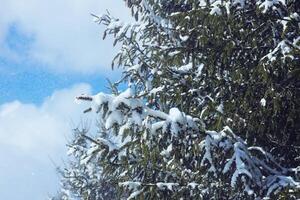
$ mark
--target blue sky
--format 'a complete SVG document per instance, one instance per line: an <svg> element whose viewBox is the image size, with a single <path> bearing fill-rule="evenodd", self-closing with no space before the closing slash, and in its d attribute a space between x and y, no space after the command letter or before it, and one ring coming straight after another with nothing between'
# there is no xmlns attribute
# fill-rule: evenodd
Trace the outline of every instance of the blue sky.
<svg viewBox="0 0 300 200"><path fill-rule="evenodd" d="M30 0L26 1L12 0L2 0L0 8L0 199L21 200L27 199L34 200L46 199L47 195L55 193L59 185L59 179L56 173L52 160L57 164L62 164L62 160L66 160L66 141L72 137L71 128L86 120L93 122L96 116L83 115L82 110L86 109L84 104L77 105L74 101L75 96L84 93L90 94L102 91L108 92L106 78L117 80L120 75L119 71L112 72L110 68L110 62L117 49L113 49L111 38L104 42L100 37L104 28L94 23L90 13L99 14L104 13L107 8L111 13L125 21L129 21L129 12L122 1L86 0Z"/></svg>

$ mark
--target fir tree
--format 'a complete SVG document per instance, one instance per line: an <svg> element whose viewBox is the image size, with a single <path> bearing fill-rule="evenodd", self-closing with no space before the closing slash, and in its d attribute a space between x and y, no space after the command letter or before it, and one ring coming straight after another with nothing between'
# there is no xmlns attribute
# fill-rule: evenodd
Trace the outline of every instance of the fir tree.
<svg viewBox="0 0 300 200"><path fill-rule="evenodd" d="M136 23L126 24L108 14L101 17L94 16L98 22L106 26L104 37L111 34L115 40L114 45L119 43L121 47L112 64L123 68L123 76L119 83L128 83L128 89L122 93L117 90L118 83L112 84L112 94L100 93L94 96L79 96L78 99L91 101L91 107L87 110L99 113L99 133L93 136L83 133L76 135L75 140L82 139L86 145L81 151L82 155L76 158L79 163L72 166L85 177L91 172L93 178L88 177L88 182L95 181L91 186L83 185L74 192L84 199L100 199L105 197L95 198L93 191L104 191L103 183L114 189L111 198L162 199L255 199L267 197L296 199L299 194L299 177L297 173L300 160L299 93L300 41L300 7L296 0L264 0L217 1L203 0L125 0L131 11ZM68 184L73 190L77 183L66 176ZM92 169L88 172L84 169L88 166ZM80 192L88 188L87 193ZM76 145L69 146L74 149Z"/></svg>

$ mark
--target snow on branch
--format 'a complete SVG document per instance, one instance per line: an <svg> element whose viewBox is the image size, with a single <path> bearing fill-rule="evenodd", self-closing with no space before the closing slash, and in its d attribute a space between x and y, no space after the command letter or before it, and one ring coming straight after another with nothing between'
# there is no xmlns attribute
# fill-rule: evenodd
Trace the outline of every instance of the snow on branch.
<svg viewBox="0 0 300 200"><path fill-rule="evenodd" d="M127 161L123 165L132 165L133 168L141 162L145 162L141 156L140 152L132 151L133 145L140 145L141 151L147 151L146 155L154 153L154 149L158 148L160 152L157 156L159 166L176 167L185 171L188 167L190 171L189 174L194 174L201 169L206 169L206 173L199 175L217 182L223 177L230 177L225 182L229 183L228 187L237 191L242 188L245 194L255 197L268 197L286 188L298 188L300 184L287 174L290 170L279 165L271 155L258 147L248 147L245 141L235 135L229 127L224 127L223 131L206 131L205 134L200 131L198 121L190 116L186 115L177 108L173 108L167 113L147 107L142 99L136 98L133 90L130 88L118 95L113 95L101 93L90 97L84 96L79 96L78 100L85 100L91 102L91 107L93 111L98 113L102 120L107 136L98 138L96 141L107 147L110 156L107 157L110 163L115 163L114 166L121 167L126 157ZM170 193L188 188L193 185L196 190L201 190L212 187L212 183L204 184L193 179L188 180L178 175L169 175L175 182L164 181L158 177L156 181L146 181L139 176L119 184L130 189L131 198L140 195L145 186L149 186L156 187L161 190L167 189ZM123 177L125 172L120 167L120 176ZM176 154L176 150L186 152L181 155ZM194 162L196 167L200 162L200 168L190 166ZM191 150L200 148L200 151ZM187 163L183 160L189 160ZM200 176L193 175L192 177Z"/></svg>

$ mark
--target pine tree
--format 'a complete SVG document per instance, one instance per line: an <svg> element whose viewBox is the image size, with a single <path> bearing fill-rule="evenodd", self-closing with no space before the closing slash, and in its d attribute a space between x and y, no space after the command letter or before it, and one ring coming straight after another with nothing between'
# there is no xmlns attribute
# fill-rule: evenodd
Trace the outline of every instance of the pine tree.
<svg viewBox="0 0 300 200"><path fill-rule="evenodd" d="M112 94L100 93L94 96L79 96L78 99L91 101L91 108L87 110L99 113L99 134L92 136L83 133L74 137L83 139L87 145L82 150L82 156L77 157L80 165L72 166L85 176L90 172L81 169L91 165L92 174L96 173L95 185L90 185L100 191L103 181L116 190L111 198L164 199L252 199L265 197L294 199L299 197L299 178L296 167L300 165L299 88L300 45L300 7L296 0L267 0L263 1L255 0L226 1L216 0L125 0L131 11L136 23L126 24L108 14L101 17L94 16L98 22L106 26L104 37L111 34L121 47L111 65L124 68L121 81L112 85ZM123 92L117 90L118 83L128 83L128 89ZM83 192L77 192L81 198L96 199L89 191L84 198ZM74 181L68 178L71 189ZM91 157L97 161L91 162Z"/></svg>

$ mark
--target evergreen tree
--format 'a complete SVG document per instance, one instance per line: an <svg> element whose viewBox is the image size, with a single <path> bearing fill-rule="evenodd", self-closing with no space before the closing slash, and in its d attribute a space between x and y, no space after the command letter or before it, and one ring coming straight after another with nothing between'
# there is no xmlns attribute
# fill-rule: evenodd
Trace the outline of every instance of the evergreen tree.
<svg viewBox="0 0 300 200"><path fill-rule="evenodd" d="M112 94L100 93L94 96L79 96L77 99L91 101L91 108L87 110L99 113L99 133L92 137L84 132L75 135L75 141L82 140L85 146L80 145L80 155L66 174L74 170L87 180L90 185L81 183L83 179L74 180L68 176L65 177L69 188L81 198L86 199L130 198L151 199L256 199L267 197L276 199L283 198L295 199L299 198L299 189L300 143L299 70L300 62L300 7L296 0L214 0L126 0L126 5L130 8L136 23L126 24L108 14L96 18L99 23L107 26L103 36L112 35L115 40L114 45L119 43L121 47L113 62L113 67L123 67L123 76L119 83L112 84ZM122 82L128 83L128 89L123 92L118 92L117 85ZM106 198L100 195L96 198L95 193L102 194L106 190L111 196ZM70 144L71 149L76 149L78 144Z"/></svg>

